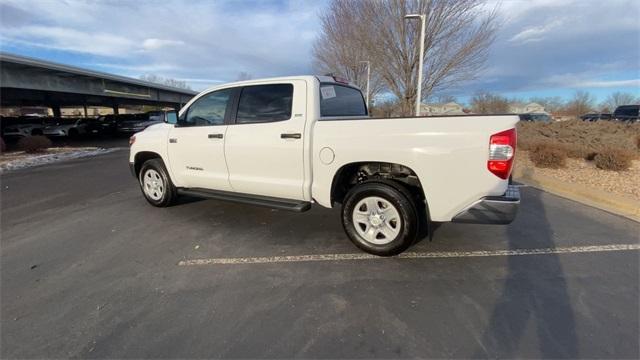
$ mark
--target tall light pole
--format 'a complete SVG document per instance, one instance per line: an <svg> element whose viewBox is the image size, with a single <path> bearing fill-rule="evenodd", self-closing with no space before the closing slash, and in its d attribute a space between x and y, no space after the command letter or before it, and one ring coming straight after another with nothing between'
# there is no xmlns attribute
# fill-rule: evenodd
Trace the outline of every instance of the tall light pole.
<svg viewBox="0 0 640 360"><path fill-rule="evenodd" d="M370 61L359 61L359 63L366 63L367 65L367 74L366 93L366 101L367 109L369 109L369 101L370 87L369 89L370 83Z"/></svg>
<svg viewBox="0 0 640 360"><path fill-rule="evenodd" d="M419 60L417 88L417 93L415 109L415 116L420 116L421 94L422 89L423 69L424 42L425 32L425 26L426 16L423 14L410 14L405 16L405 19L420 19L421 23L420 39L419 50Z"/></svg>

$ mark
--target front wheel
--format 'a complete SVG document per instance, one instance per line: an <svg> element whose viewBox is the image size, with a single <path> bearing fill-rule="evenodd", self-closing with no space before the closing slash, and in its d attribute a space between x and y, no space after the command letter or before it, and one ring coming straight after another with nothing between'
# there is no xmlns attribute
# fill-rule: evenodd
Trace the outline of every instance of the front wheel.
<svg viewBox="0 0 640 360"><path fill-rule="evenodd" d="M401 185L395 186L379 182L359 184L348 192L342 208L342 222L345 231L355 245L364 251L379 256L391 256L401 253L413 244L418 232L418 220L416 207L409 192L402 190Z"/></svg>
<svg viewBox="0 0 640 360"><path fill-rule="evenodd" d="M153 159L145 162L142 166L138 176L139 181L143 194L148 202L152 205L158 207L166 207L171 205L175 200L177 196L177 192L175 187L171 181L164 165L160 159Z"/></svg>

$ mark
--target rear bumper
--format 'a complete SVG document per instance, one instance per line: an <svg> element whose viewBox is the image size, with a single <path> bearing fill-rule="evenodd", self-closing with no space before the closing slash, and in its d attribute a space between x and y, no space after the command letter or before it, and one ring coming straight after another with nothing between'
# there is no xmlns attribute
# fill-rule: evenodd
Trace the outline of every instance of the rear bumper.
<svg viewBox="0 0 640 360"><path fill-rule="evenodd" d="M452 219L452 222L462 223L485 224L509 224L514 220L517 213L520 202L520 197L519 188L513 185L509 185L504 195L500 196L491 196L482 198L459 213Z"/></svg>

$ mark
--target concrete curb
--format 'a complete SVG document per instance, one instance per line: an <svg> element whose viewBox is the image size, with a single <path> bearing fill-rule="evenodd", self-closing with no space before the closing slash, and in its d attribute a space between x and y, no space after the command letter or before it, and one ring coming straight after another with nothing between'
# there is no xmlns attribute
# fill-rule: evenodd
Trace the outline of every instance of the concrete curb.
<svg viewBox="0 0 640 360"><path fill-rule="evenodd" d="M634 199L595 188L580 184L563 182L536 172L535 168L525 167L527 168L518 168L514 170L513 176L515 180L547 192L603 210L640 222L640 204Z"/></svg>

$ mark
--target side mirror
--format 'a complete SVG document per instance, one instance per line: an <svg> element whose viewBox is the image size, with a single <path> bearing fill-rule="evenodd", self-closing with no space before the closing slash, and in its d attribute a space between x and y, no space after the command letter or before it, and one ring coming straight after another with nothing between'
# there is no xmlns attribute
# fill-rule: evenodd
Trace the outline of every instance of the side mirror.
<svg viewBox="0 0 640 360"><path fill-rule="evenodd" d="M168 111L166 114L165 118L165 122L169 124L173 124L173 125L177 124L178 120L176 111Z"/></svg>

